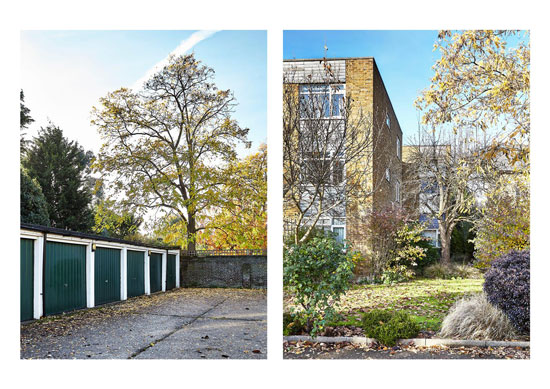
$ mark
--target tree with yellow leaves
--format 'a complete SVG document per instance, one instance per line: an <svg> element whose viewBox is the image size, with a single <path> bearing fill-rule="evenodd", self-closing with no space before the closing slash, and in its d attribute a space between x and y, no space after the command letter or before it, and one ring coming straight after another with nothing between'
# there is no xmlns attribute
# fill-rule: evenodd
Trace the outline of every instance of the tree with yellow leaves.
<svg viewBox="0 0 550 389"><path fill-rule="evenodd" d="M529 32L498 30L470 30L466 31L440 31L433 50L437 50L442 54L433 67L434 73L430 87L424 91L416 101L416 106L423 111L422 122L430 127L449 125L455 132L461 128L490 132L494 135L494 141L486 151L486 158L492 158L503 154L513 163L520 161L527 162L529 157L530 111L530 57Z"/></svg>
<svg viewBox="0 0 550 389"><path fill-rule="evenodd" d="M104 142L94 165L104 176L107 189L123 198L120 203L127 208L148 212L158 212L173 225L177 225L177 233L185 235L182 246L190 250L195 250L197 234L208 226L202 223L209 220L203 216L213 207L220 206L223 195L220 190L227 181L227 167L237 156L236 147L239 142L247 143L248 129L241 127L232 117L236 103L231 90L219 90L212 81L214 71L191 55L171 56L165 66L144 83L140 91L123 88L110 93L100 100L101 106L92 110L93 124L97 126Z"/></svg>

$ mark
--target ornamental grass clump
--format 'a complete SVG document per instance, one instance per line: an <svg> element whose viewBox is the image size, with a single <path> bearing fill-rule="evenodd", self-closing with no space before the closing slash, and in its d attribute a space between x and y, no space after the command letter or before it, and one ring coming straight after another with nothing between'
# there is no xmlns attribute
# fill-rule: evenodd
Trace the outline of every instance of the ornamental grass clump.
<svg viewBox="0 0 550 389"><path fill-rule="evenodd" d="M480 293L475 295L465 297L455 303L450 309L448 314L443 321L439 336L446 338L474 339L485 340L502 340L514 338L516 334L513 326L508 318L503 312L488 301L485 293Z"/></svg>
<svg viewBox="0 0 550 389"><path fill-rule="evenodd" d="M386 346L394 346L399 339L407 339L416 336L420 330L419 325L408 315L404 312L395 312L387 310L373 310L364 314L362 320L362 326L367 336L375 339Z"/></svg>
<svg viewBox="0 0 550 389"><path fill-rule="evenodd" d="M489 302L502 310L508 317L516 329L521 333L529 333L530 329L530 250L523 251L512 251L502 256L492 263L490 268L485 274L485 280L483 287Z"/></svg>

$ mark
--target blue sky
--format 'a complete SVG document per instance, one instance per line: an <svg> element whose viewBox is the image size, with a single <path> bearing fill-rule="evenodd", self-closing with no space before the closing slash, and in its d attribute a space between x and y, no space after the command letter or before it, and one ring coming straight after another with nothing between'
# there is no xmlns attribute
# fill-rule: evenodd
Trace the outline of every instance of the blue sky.
<svg viewBox="0 0 550 389"><path fill-rule="evenodd" d="M413 103L421 91L429 86L432 73L431 68L439 54L433 51L433 45L437 37L437 31L340 31L330 30L328 31L284 31L283 54L284 59L319 58L324 55L324 44L328 46L327 57L331 58L340 57L374 57L391 100L404 135L404 144L412 142L418 127L418 115Z"/></svg>
<svg viewBox="0 0 550 389"><path fill-rule="evenodd" d="M252 150L239 149L242 154L256 150L260 143L266 142L267 110L267 35L265 31L229 31L207 32L185 31L22 31L21 36L21 85L24 91L26 104L31 110L31 115L35 120L28 132L27 138L36 134L40 126L46 126L48 118L62 129L68 138L78 140L85 148L98 152L101 142L96 130L90 126L90 109L108 92L123 87L132 87L173 51L182 52L194 52L196 57L215 70L215 82L220 89L232 89L238 104L234 117L244 127L250 128L249 139L253 141Z"/></svg>

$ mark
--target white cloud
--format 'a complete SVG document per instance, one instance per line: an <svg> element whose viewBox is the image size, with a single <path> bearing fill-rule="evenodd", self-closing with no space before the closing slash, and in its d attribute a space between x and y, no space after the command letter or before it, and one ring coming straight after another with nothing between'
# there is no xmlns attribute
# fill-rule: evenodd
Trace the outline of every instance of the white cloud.
<svg viewBox="0 0 550 389"><path fill-rule="evenodd" d="M191 49L197 44L203 40L208 38L219 31L217 30L202 30L193 33L190 37L182 41L170 54L160 61L147 71L145 75L139 79L132 85L132 89L140 89L145 81L147 81L150 77L161 69L167 64L169 56L173 55L177 56L185 53Z"/></svg>

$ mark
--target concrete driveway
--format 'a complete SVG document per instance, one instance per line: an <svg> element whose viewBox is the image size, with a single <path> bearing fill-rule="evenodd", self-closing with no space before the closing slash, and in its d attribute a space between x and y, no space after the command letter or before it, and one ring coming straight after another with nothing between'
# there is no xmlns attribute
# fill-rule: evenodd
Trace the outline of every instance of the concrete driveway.
<svg viewBox="0 0 550 389"><path fill-rule="evenodd" d="M43 319L21 326L21 359L27 359L226 359L265 359L267 351L267 295L265 290L224 289L179 289L150 296L142 296L120 303Z"/></svg>

